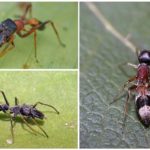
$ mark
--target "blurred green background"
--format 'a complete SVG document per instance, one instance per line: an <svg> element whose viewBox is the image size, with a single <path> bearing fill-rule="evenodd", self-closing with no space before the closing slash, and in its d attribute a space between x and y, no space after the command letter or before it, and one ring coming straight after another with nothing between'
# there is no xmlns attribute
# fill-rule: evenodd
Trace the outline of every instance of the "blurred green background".
<svg viewBox="0 0 150 150"><path fill-rule="evenodd" d="M36 63L34 57L34 39L33 34L23 39L16 35L14 43L15 43L15 48L9 52L4 56L0 58L0 68L22 68L24 64L29 57L28 64L28 68L77 68L77 44L78 29L77 25L78 25L77 21L78 13L78 4L74 2L32 2L32 16L42 21L51 20L53 21L59 33L61 39L66 45L66 47L63 47L59 44L55 34L52 28L49 24L45 27L47 28L43 31L37 31L37 51L38 55L39 63ZM8 18L17 19L15 16L18 15L22 15L23 11L19 8L16 2L0 2L0 22L1 22Z"/></svg>
<svg viewBox="0 0 150 150"><path fill-rule="evenodd" d="M122 134L122 128L124 108L126 93L115 103L111 105L108 104L113 101L113 99L119 92L119 90L128 79L130 76L136 75L136 71L132 68L125 65L122 65L123 70L118 69L120 65L126 62L138 64L136 54L127 47L106 30L101 22L89 9L85 3L81 3L80 7L80 30L81 34L80 55L80 67L81 71L80 84L81 85L80 90L80 146L83 148L150 148L150 129L145 129L139 120L136 114L136 110L133 96L130 101L128 116L125 126L124 134ZM150 3L126 2L101 2L99 3L93 3L97 8L108 21L125 37L129 37L129 39L136 47L150 49Z"/></svg>
<svg viewBox="0 0 150 150"><path fill-rule="evenodd" d="M35 71L37 72L0 72L0 89L4 91L9 101L11 106L14 106L14 97L16 96L19 100L19 104L33 104L38 101L45 103L50 104L56 107L59 111L60 115L55 114L51 108L38 105L40 106L36 107L43 112L47 118L47 119L39 122L42 128L46 131L49 136L48 140L45 136L39 135L40 134L35 135L29 132L31 130L21 121L16 121L16 125L14 129L15 137L15 143L11 145L7 144L6 140L10 138L10 122L7 116L0 111L0 134L1 132L0 141L0 147L3 148L77 148L77 72L41 72ZM36 130L41 132L33 123L29 124ZM0 103L4 104L3 98L0 94ZM24 128L20 125L23 124Z"/></svg>

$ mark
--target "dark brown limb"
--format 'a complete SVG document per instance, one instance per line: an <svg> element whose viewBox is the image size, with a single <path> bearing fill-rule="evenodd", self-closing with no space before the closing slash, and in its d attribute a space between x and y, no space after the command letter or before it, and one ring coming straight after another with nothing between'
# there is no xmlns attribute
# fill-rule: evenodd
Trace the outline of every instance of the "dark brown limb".
<svg viewBox="0 0 150 150"><path fill-rule="evenodd" d="M135 90L137 87L138 86L134 85L128 88L128 92L125 104L124 109L124 113L123 126L123 133L124 131L125 124L127 117L128 109L129 101L131 94L131 92Z"/></svg>
<svg viewBox="0 0 150 150"><path fill-rule="evenodd" d="M132 77L125 83L121 89L122 90L118 90L120 91L119 94L118 94L114 97L112 102L110 102L110 105L117 101L118 99L119 101L118 97L119 98L124 90L128 84L136 79L136 76ZM134 85L133 84L133 86L134 86Z"/></svg>
<svg viewBox="0 0 150 150"><path fill-rule="evenodd" d="M40 102L38 102L34 104L33 107L34 108L39 104L47 106L52 108L57 112L55 113L59 114L59 112L54 106Z"/></svg>
<svg viewBox="0 0 150 150"><path fill-rule="evenodd" d="M133 82L136 78L136 76L131 77L124 85L123 88L125 88L129 83Z"/></svg>
<svg viewBox="0 0 150 150"><path fill-rule="evenodd" d="M26 7L24 13L21 17L22 21L23 20L26 18L28 11L30 15L31 18L32 16L32 6L31 2L24 2L23 4L22 2L23 7ZM21 3L20 6L21 7Z"/></svg>
<svg viewBox="0 0 150 150"><path fill-rule="evenodd" d="M128 110L129 99L131 94L130 90L129 89L127 96L124 108L124 115L123 124L123 128L124 128L127 116Z"/></svg>
<svg viewBox="0 0 150 150"><path fill-rule="evenodd" d="M34 33L34 43L35 53L34 57L35 55L35 59L37 63L39 62L37 56L36 42L36 30L31 30L33 29L30 30L23 34L21 32L17 32L18 35L22 38L24 38L28 36L33 33Z"/></svg>
<svg viewBox="0 0 150 150"><path fill-rule="evenodd" d="M31 28L30 30L25 33L22 34L21 32L17 32L18 35L22 38L24 38L35 32L36 28Z"/></svg>
<svg viewBox="0 0 150 150"><path fill-rule="evenodd" d="M9 106L9 103L4 92L2 91L0 91L3 96L4 99L6 104Z"/></svg>
<svg viewBox="0 0 150 150"><path fill-rule="evenodd" d="M32 118L33 121L37 126L45 135L47 138L49 137L47 133L45 132L43 128L41 128L39 124L38 124L34 118Z"/></svg>
<svg viewBox="0 0 150 150"><path fill-rule="evenodd" d="M18 100L16 96L15 99L15 105L18 105Z"/></svg>
<svg viewBox="0 0 150 150"><path fill-rule="evenodd" d="M120 91L119 94L118 94L114 97L112 102L109 103L109 105L111 105L117 101L118 101L120 96L121 96L124 89Z"/></svg>
<svg viewBox="0 0 150 150"><path fill-rule="evenodd" d="M14 143L14 132L13 128L14 128L12 117L10 117L11 129L11 133L12 143Z"/></svg>
<svg viewBox="0 0 150 150"><path fill-rule="evenodd" d="M37 46L36 39L36 31L34 31L34 42L35 54L35 59L37 63L39 62L37 56L37 51L36 44Z"/></svg>
<svg viewBox="0 0 150 150"><path fill-rule="evenodd" d="M41 24L41 26L46 25L48 23L50 23L55 33L60 44L61 45L64 47L65 47L65 45L61 40L57 30L54 24L50 19L49 21L47 21Z"/></svg>
<svg viewBox="0 0 150 150"><path fill-rule="evenodd" d="M32 130L35 135L37 131L35 130L31 127L23 116L21 116L21 118L26 125Z"/></svg>

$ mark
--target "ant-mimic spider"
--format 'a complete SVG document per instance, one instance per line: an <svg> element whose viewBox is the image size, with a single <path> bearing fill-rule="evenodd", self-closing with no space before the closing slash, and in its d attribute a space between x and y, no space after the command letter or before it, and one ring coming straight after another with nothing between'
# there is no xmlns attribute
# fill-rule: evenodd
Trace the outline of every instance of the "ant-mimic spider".
<svg viewBox="0 0 150 150"><path fill-rule="evenodd" d="M140 64L136 65L128 63L128 65L133 67L137 70L137 74L129 79L124 85L123 87L123 91L127 86L127 90L128 92L125 104L124 111L124 116L123 127L124 127L127 115L128 109L129 100L132 92L133 93L134 92L136 96L135 97L135 102L137 114L140 120L145 127L149 127L150 125L150 80L149 82L150 74L150 50L141 50L139 53L137 50L137 55L139 63ZM118 100L118 94L117 96L111 104L117 100Z"/></svg>
<svg viewBox="0 0 150 150"><path fill-rule="evenodd" d="M42 31L44 30L47 24L50 24L56 35L59 42L61 46L65 47L65 45L61 40L58 32L54 24L51 20L44 21L44 22L39 20L35 18L27 19L26 17L28 12L29 12L31 17L32 7L31 3L26 3L26 6L24 3L25 11L23 15L18 18L20 19L15 20L9 19L9 18L0 23L0 47L2 47L4 45L6 45L4 49L0 52L0 57L4 56L7 52L11 50L15 47L14 40L14 34L16 33L19 37L23 38L27 37L33 33L34 35L34 44L35 52L34 56L37 63L38 62L36 46L36 32L37 30ZM31 27L27 30L27 26ZM23 67L26 68L26 65ZM23 7L22 5L21 7Z"/></svg>
<svg viewBox="0 0 150 150"><path fill-rule="evenodd" d="M44 134L48 139L48 135L44 129L39 125L35 119L37 118L38 119L43 120L45 117L43 113L36 108L38 104L50 107L57 113L55 114L59 114L59 112L54 106L40 102L37 102L33 105L29 105L25 104L21 105L18 104L18 100L15 96L15 106L10 107L9 103L4 92L2 91L0 91L5 101L5 104L1 104L0 107L0 111L1 111L8 114L10 116L11 128L11 135L12 139L10 143L13 143L14 141L14 132L13 130L14 126L13 122L15 122L15 118L19 115L22 120L33 132L35 135L37 132L37 131L29 125L28 121L30 118Z"/></svg>

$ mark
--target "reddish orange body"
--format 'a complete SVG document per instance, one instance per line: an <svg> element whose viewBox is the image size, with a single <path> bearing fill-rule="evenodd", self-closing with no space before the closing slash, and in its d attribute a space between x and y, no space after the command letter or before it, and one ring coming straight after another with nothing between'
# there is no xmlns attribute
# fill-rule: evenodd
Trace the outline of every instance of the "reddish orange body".
<svg viewBox="0 0 150 150"><path fill-rule="evenodd" d="M149 82L149 74L150 76L149 71L149 66L148 66L145 64L140 64L138 68L137 73L136 79L139 85L140 84L144 84Z"/></svg>

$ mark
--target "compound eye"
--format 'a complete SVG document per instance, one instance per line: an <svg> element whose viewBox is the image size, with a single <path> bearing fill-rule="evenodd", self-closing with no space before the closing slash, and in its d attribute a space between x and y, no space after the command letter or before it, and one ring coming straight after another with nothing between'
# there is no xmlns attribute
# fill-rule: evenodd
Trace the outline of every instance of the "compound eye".
<svg viewBox="0 0 150 150"><path fill-rule="evenodd" d="M145 64L150 65L150 50L142 50L139 55L138 58L140 63L147 63Z"/></svg>

